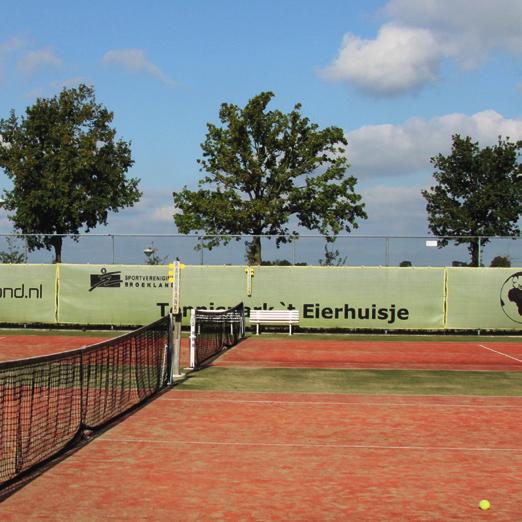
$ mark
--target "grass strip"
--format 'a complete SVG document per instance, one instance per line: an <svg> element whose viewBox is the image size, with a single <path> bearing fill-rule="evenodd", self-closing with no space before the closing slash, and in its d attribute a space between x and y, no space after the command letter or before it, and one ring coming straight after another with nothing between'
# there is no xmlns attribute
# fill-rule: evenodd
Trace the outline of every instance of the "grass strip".
<svg viewBox="0 0 522 522"><path fill-rule="evenodd" d="M234 368L210 367L199 371L190 373L176 386L176 390L226 391L249 392L272 392L372 394L429 395L471 395L494 396L522 396L522 372L458 371L386 370L305 369L273 368Z"/></svg>

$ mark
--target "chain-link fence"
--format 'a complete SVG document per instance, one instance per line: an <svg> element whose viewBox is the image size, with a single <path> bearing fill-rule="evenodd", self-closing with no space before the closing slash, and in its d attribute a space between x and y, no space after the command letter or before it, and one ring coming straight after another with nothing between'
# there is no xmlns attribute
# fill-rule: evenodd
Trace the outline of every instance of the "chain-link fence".
<svg viewBox="0 0 522 522"><path fill-rule="evenodd" d="M426 236L407 237L403 236L366 236L348 235L338 236L335 242L328 243L325 236L311 235L302 235L296 239L289 236L282 238L287 241L276 248L277 236L261 236L263 262L269 264L359 266L463 266L472 263L468 247L470 242L480 247L480 265L522 266L522 237L465 237L466 242L456 246L457 237L446 238L449 244L441 249L441 238ZM177 258L188 264L227 265L246 265L246 244L252 241L253 236L236 236L229 238L228 244L223 244L210 250L204 247L205 242L203 237L195 235L95 234L81 234L74 237L63 235L62 263L118 264L166 264ZM54 252L43 249L31 251L28 247L29 235L3 234L0 238L0 263L53 263Z"/></svg>

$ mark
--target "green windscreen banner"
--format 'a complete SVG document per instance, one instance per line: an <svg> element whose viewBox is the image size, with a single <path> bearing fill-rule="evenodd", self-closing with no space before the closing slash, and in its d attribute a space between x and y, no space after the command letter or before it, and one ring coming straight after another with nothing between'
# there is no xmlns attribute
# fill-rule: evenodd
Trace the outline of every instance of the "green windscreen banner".
<svg viewBox="0 0 522 522"><path fill-rule="evenodd" d="M398 329L442 329L444 325L444 307L445 289L444 268L398 268L360 267L264 267L253 267L252 286L252 295L245 299L246 308L277 309L297 309L300 313L300 326L307 328L344 328L393 330Z"/></svg>
<svg viewBox="0 0 522 522"><path fill-rule="evenodd" d="M172 295L171 284L168 280L168 266L118 265L76 265L60 264L59 269L58 319L60 323L69 324L104 325L140 325L149 323L168 313Z"/></svg>
<svg viewBox="0 0 522 522"><path fill-rule="evenodd" d="M51 324L56 322L56 272L55 265L2 264L0 264L0 323L38 323Z"/></svg>
<svg viewBox="0 0 522 522"><path fill-rule="evenodd" d="M427 330L445 329L522 330L522 268L329 267L209 266L185 266L180 275L180 301L184 324L188 324L191 308L224 309L244 301L248 317L250 309L297 309L300 314L300 326L304 328L333 329ZM120 265L0 265L0 323L27 323L124 326L147 324L168 313L172 302L172 284L168 280L168 266Z"/></svg>
<svg viewBox="0 0 522 522"><path fill-rule="evenodd" d="M180 283L181 310L184 323L188 324L191 308L224 309L243 301L248 315L251 309L296 309L300 311L300 325L306 328L409 329L436 329L444 327L444 269L414 268L311 267L186 266L181 272ZM58 321L70 324L131 325L145 324L167 313L170 309L172 292L167 266L107 265L59 265L59 282Z"/></svg>
<svg viewBox="0 0 522 522"><path fill-rule="evenodd" d="M172 284L168 280L168 266L112 265L59 265L59 287L58 318L61 323L74 324L109 325L141 325L155 320L168 313L172 304ZM243 267L187 266L180 271L180 303L185 325L190 321L190 308L197 307L216 309L224 309L240 302L245 298Z"/></svg>
<svg viewBox="0 0 522 522"><path fill-rule="evenodd" d="M522 329L522 268L447 268L447 319L446 328L451 329Z"/></svg>

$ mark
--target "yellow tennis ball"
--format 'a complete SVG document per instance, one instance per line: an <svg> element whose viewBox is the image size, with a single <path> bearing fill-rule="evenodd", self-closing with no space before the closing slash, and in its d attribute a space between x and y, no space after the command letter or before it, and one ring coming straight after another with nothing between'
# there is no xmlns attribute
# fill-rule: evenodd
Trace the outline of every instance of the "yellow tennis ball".
<svg viewBox="0 0 522 522"><path fill-rule="evenodd" d="M489 501L485 499L479 502L479 506L481 510L486 510L490 509L491 505Z"/></svg>

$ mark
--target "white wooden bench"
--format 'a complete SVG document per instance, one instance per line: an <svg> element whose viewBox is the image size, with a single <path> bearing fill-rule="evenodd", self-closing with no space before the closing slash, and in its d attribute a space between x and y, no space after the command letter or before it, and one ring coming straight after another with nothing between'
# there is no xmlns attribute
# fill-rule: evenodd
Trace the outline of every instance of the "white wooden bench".
<svg viewBox="0 0 522 522"><path fill-rule="evenodd" d="M289 329L289 335L292 335L292 325L297 325L299 322L299 310L256 310L252 309L250 312L250 323L256 325L256 334L259 335L259 329L260 325L288 325Z"/></svg>

